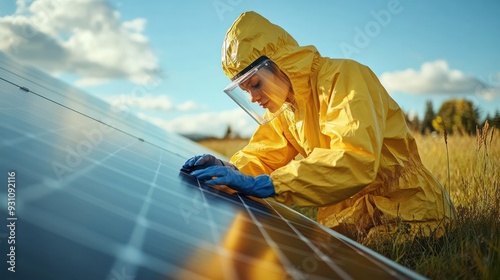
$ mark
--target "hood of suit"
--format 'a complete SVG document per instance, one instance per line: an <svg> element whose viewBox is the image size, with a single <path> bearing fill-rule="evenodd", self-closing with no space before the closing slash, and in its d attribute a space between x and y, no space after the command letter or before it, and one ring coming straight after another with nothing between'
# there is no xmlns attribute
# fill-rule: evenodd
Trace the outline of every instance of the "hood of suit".
<svg viewBox="0 0 500 280"><path fill-rule="evenodd" d="M272 23L258 13L250 11L242 14L236 19L226 33L222 48L222 68L227 77L231 79L257 59L262 56L266 56L272 60L287 76L291 81L296 100L306 98L310 90L310 76L316 69L319 63L320 56L317 50L314 46L299 46L296 40L287 32L279 26Z"/></svg>

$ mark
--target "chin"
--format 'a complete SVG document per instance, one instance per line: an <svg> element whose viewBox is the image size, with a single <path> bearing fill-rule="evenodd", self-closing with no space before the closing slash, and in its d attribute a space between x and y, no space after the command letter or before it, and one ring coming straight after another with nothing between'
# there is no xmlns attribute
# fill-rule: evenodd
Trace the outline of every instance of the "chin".
<svg viewBox="0 0 500 280"><path fill-rule="evenodd" d="M276 113L281 107L282 106L278 106L274 103L272 104L268 104L268 108L267 109L272 113Z"/></svg>

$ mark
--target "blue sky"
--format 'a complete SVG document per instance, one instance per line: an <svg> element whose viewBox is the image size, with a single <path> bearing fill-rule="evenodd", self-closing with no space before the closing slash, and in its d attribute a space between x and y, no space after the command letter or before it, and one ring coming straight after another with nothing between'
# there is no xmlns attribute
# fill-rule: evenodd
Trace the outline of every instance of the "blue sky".
<svg viewBox="0 0 500 280"><path fill-rule="evenodd" d="M124 106L140 117L171 131L182 133L199 133L222 136L229 125L245 136L249 136L257 125L221 91L228 82L221 69L220 56L223 35L240 13L250 10L256 11L285 29L302 45L315 45L323 56L354 59L370 67L406 113L423 116L426 100L432 100L436 112L443 101L453 98L465 98L476 104L484 115L500 110L500 1L426 1L396 0L360 1L202 0L183 1L79 0L5 0L0 3L0 50L10 54L117 106Z"/></svg>

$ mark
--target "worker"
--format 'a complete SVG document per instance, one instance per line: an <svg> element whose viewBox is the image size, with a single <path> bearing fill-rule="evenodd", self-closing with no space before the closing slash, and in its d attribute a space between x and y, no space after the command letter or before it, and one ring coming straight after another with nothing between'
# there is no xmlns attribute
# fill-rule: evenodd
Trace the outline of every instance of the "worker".
<svg viewBox="0 0 500 280"><path fill-rule="evenodd" d="M182 168L209 185L225 185L243 194L263 198L271 197L284 204L302 206L318 206L317 219L319 223L336 231L360 238L382 237L389 238L398 231L411 239L417 235L441 237L457 214L446 191L421 162L416 143L407 126L402 110L390 96L369 68L353 60L322 57L314 46L300 46L291 35L256 12L245 12L238 17L226 33L222 48L222 69L232 82L223 90L260 124L246 146L231 157L230 162L223 161L209 154L197 155L186 161Z"/></svg>

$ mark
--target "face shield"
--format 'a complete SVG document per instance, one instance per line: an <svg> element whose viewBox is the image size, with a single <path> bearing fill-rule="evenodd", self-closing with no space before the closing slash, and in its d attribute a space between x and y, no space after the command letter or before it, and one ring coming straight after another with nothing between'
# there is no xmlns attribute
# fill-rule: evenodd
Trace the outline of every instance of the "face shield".
<svg viewBox="0 0 500 280"><path fill-rule="evenodd" d="M225 87L224 92L255 120L260 124L265 124L273 119L285 110L293 106L287 100L293 94L290 82L287 78L270 59L266 57L262 57L243 70L241 75L237 75L229 85Z"/></svg>

